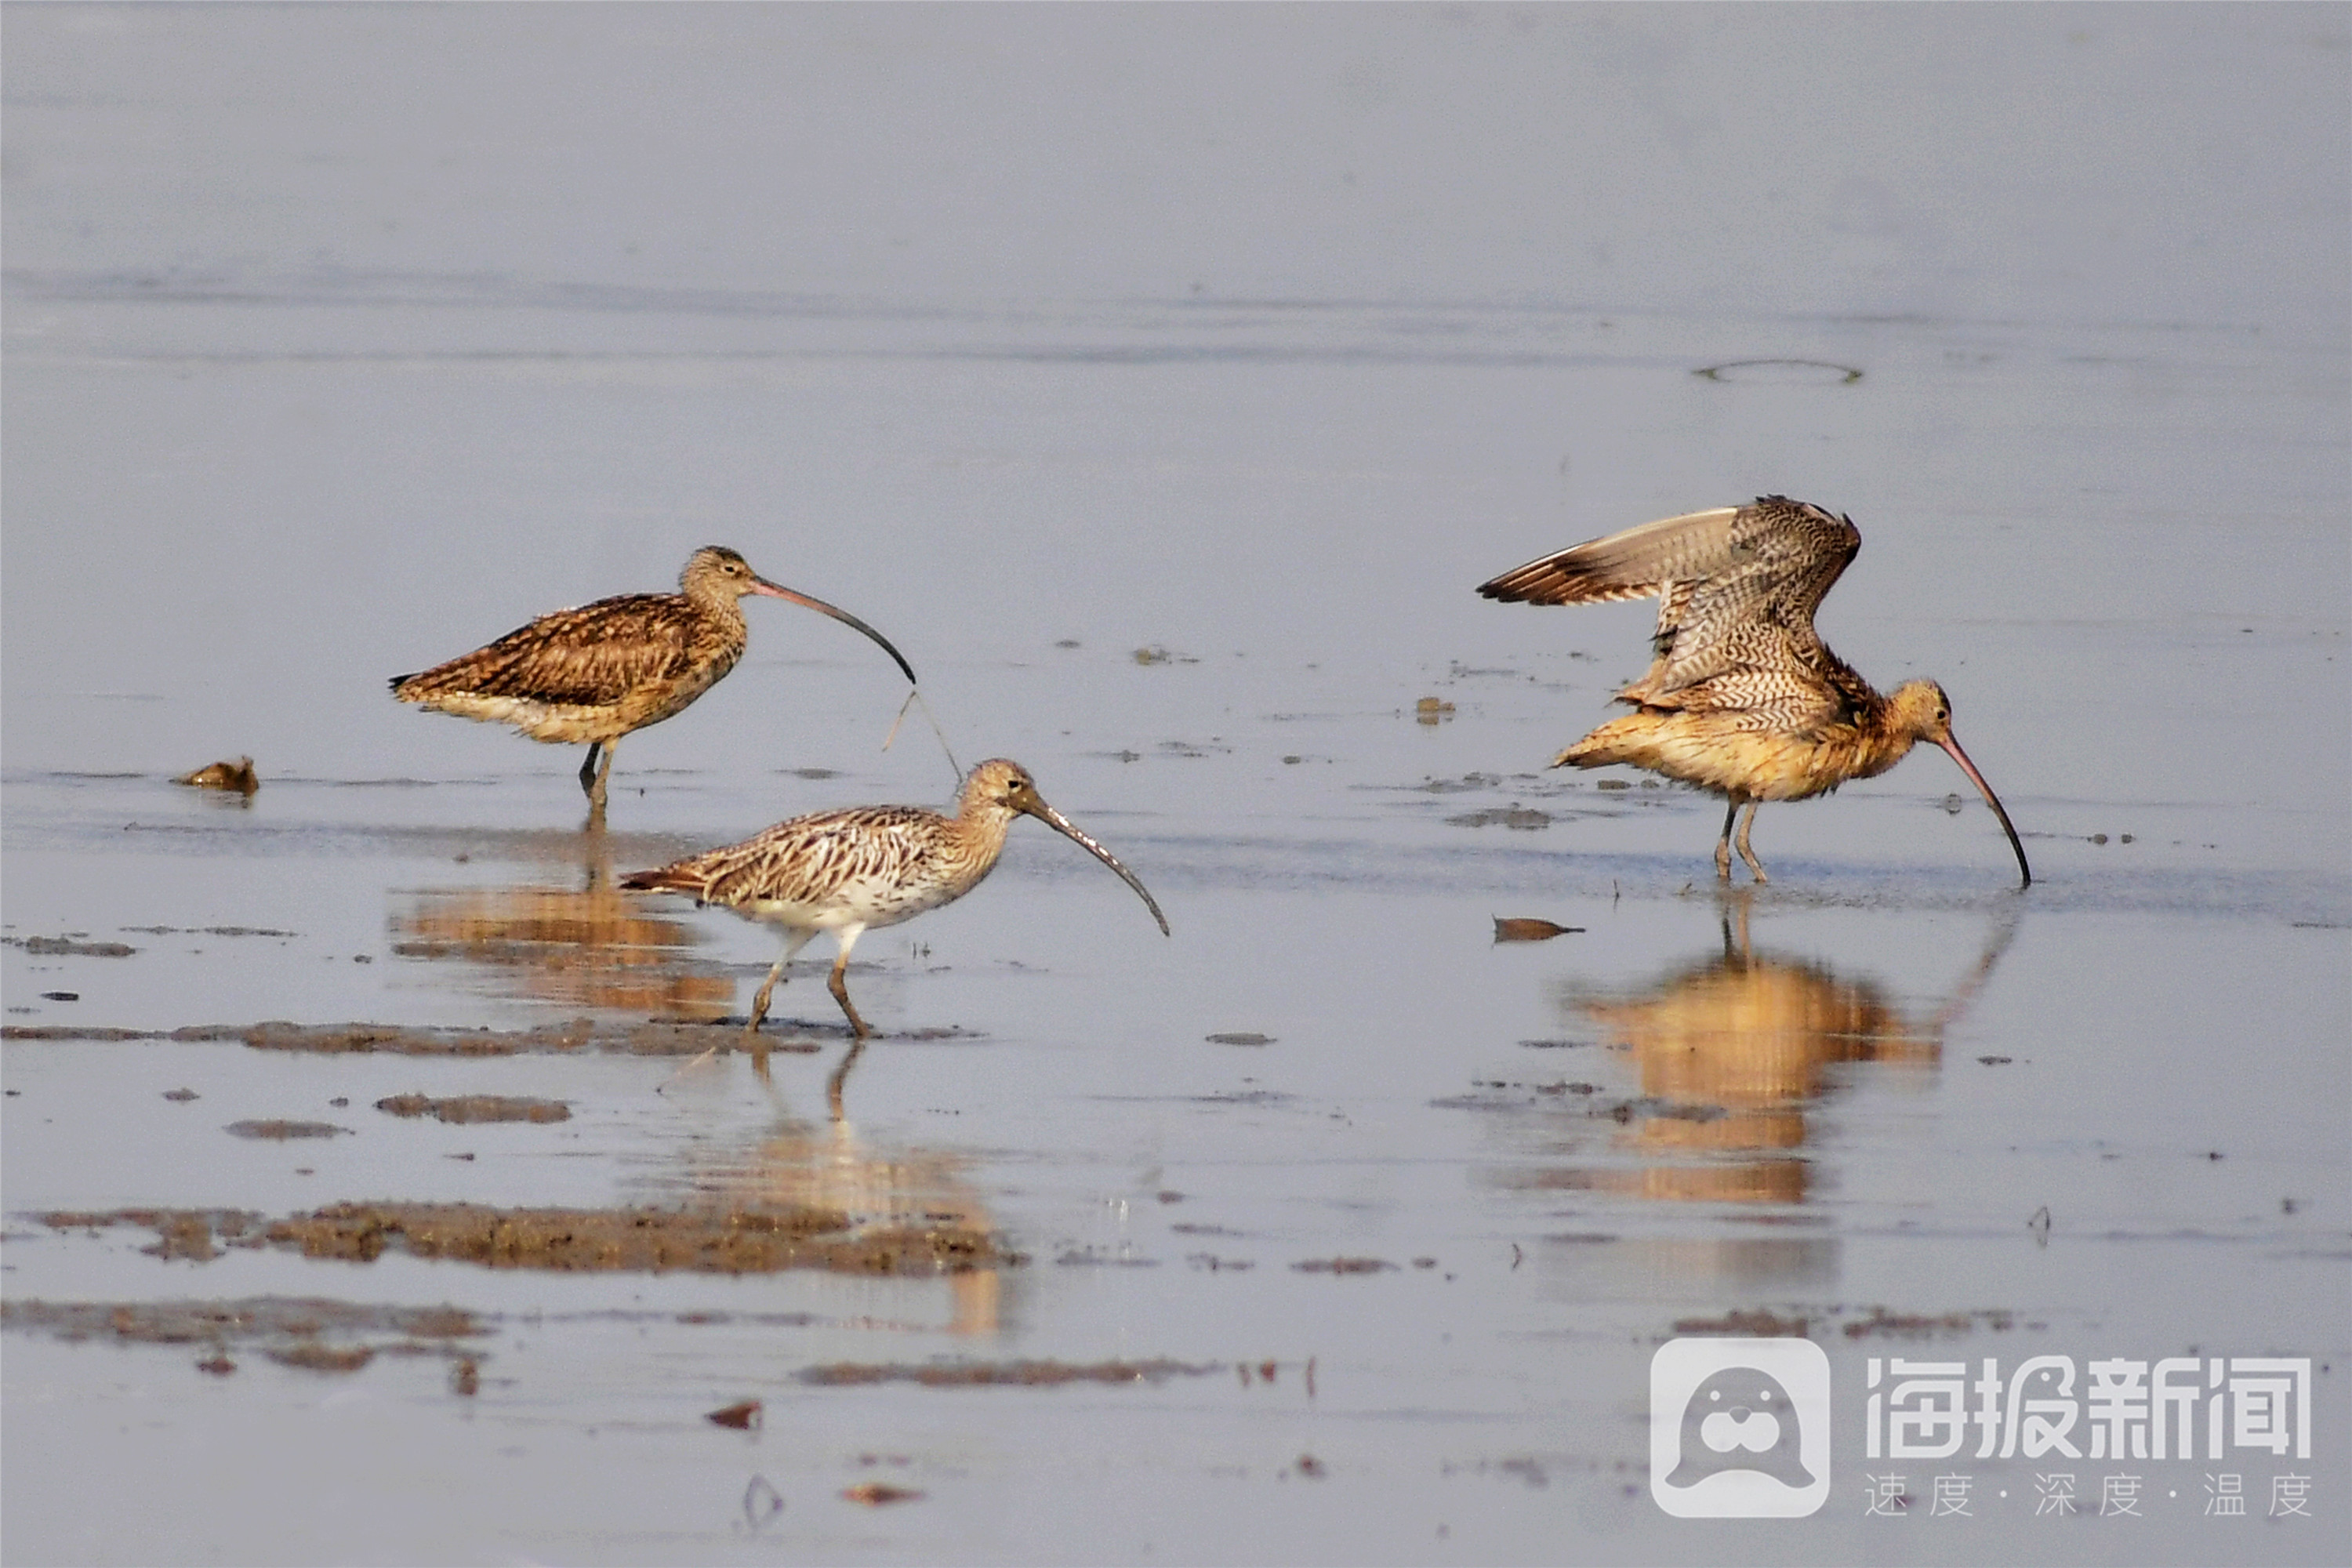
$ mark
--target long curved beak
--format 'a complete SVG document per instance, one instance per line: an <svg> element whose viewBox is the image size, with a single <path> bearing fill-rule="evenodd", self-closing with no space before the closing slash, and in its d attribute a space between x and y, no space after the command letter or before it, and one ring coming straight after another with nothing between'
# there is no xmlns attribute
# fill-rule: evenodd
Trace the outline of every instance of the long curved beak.
<svg viewBox="0 0 2352 1568"><path fill-rule="evenodd" d="M834 605L755 576L751 592L782 598L818 612L842 622L865 635L887 652L912 684L919 684L918 679L908 661L892 644L877 631L857 617Z"/></svg>
<svg viewBox="0 0 2352 1568"><path fill-rule="evenodd" d="M1102 845L1090 837L1049 805L1033 796L1032 802L1019 805L1015 808L1044 822L1078 844L1100 860L1138 893L1150 910L1164 935L1173 935L1164 914L1142 883Z"/></svg>
<svg viewBox="0 0 2352 1568"><path fill-rule="evenodd" d="M1953 758L1979 790L1998 818L2014 851L2021 874L2021 889L2031 886L2032 875L2021 840L2008 815L1990 787L1954 739L1948 732L1937 742Z"/></svg>

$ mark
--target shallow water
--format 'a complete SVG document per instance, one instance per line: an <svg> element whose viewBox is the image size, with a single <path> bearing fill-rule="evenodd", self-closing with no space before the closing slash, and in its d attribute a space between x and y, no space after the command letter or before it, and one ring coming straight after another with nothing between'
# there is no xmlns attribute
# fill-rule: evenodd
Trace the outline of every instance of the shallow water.
<svg viewBox="0 0 2352 1568"><path fill-rule="evenodd" d="M2347 689L2346 42L2341 11L167 11L78 7L6 12L5 878L5 1552L12 1560L2332 1561L2351 1519L2346 1114L2352 1107L2352 707ZM881 655L835 624L755 601L746 661L689 711L620 747L607 831L584 833L574 753L392 704L380 684L563 604L662 584L705 542L870 620L908 655L961 763L1009 754L1154 890L1174 936L1077 848L1029 824L971 898L860 942L849 984L880 1033L832 1089L846 1044L814 947L776 1001L772 1059L688 1061L773 960L765 930L614 888L615 876L825 805L950 796L949 762ZM1648 606L1531 612L1471 592L1518 561L1638 521L1779 489L1853 512L1866 546L1822 613L1824 636L1880 685L1932 674L2026 839L2032 889L1966 779L1937 755L1758 822L1769 887L1717 889L1714 801L1541 766L1643 661ZM1871 1359L2308 1357L2309 1453L2075 1464L2075 1515L2048 1512L2041 1463L1874 1460L1863 1443ZM950 1273L485 1267L389 1242L371 1261L306 1256L267 1226L343 1203L802 1215L987 1237L1018 1259ZM1650 1366L1662 1343L1765 1327L1822 1346L1833 1389L1828 1503L1797 1521L1680 1520L1652 1500ZM394 1095L533 1097L569 1120L452 1124L376 1109ZM167 781L248 752L263 782L250 800ZM437 1337L375 1310L446 1306L478 1331ZM346 1130L280 1141L225 1131L270 1118ZM2243 1484L2247 1518L2207 1514L2221 1475ZM1498 942L1508 917L1579 929Z"/></svg>

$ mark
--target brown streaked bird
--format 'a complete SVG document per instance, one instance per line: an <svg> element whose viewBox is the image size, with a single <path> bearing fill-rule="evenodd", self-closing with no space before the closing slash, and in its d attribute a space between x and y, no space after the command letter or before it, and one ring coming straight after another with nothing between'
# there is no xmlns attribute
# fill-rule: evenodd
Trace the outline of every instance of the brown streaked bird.
<svg viewBox="0 0 2352 1568"><path fill-rule="evenodd" d="M1768 879L1748 840L1760 802L1802 800L1891 769L1921 740L1937 744L1958 763L1993 809L2017 857L2023 888L2032 879L2022 845L2003 806L1951 734L1949 699L1932 680L1911 680L1883 696L1824 645L1812 626L1816 607L1859 550L1860 533L1849 519L1785 497L1767 495L1748 507L1717 509L1661 520L1540 558L1480 585L1487 598L1545 605L1583 604L1655 596L1661 600L1650 670L1616 695L1636 711L1601 725L1558 754L1551 766L1630 764L1727 796L1730 804L1715 857L1720 879L1729 881L1734 818L1747 806L1736 837L1738 853L1759 883Z"/></svg>
<svg viewBox="0 0 2352 1568"><path fill-rule="evenodd" d="M1169 923L1148 890L1113 855L1041 799L1028 772L1013 761L992 759L978 764L965 779L954 816L924 807L890 805L852 808L790 818L744 841L624 878L624 889L679 892L784 929L785 947L756 994L745 1033L755 1035L788 963L821 931L834 931L839 950L827 984L859 1039L871 1032L846 994L845 973L853 945L868 928L895 925L963 896L990 874L1001 855L1011 822L1017 814L1037 817L1093 854L1139 894L1166 935Z"/></svg>
<svg viewBox="0 0 2352 1568"><path fill-rule="evenodd" d="M764 580L731 548L707 545L694 552L680 574L680 593L625 595L543 616L479 649L422 672L392 678L395 699L466 718L509 723L535 741L589 746L579 777L594 815L601 815L618 738L680 713L734 667L744 652L748 630L739 600L747 594L782 598L844 622L881 646L911 681L917 679L905 658L872 626L835 606Z"/></svg>

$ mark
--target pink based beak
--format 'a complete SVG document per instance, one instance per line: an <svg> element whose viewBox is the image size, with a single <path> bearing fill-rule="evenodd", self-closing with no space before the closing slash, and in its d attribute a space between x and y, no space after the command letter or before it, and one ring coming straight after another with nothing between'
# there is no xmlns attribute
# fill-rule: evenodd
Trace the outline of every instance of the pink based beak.
<svg viewBox="0 0 2352 1568"><path fill-rule="evenodd" d="M762 578L753 577L751 593L782 598L830 616L859 631L884 649L900 668L911 684L919 684L908 662L887 638L861 619L825 602L772 583Z"/></svg>
<svg viewBox="0 0 2352 1568"><path fill-rule="evenodd" d="M2007 813L1990 787L1948 731L1938 742L1957 763L1979 789L1997 816L2014 851L2021 874L2021 889L2031 887L2032 874L2021 840Z"/></svg>

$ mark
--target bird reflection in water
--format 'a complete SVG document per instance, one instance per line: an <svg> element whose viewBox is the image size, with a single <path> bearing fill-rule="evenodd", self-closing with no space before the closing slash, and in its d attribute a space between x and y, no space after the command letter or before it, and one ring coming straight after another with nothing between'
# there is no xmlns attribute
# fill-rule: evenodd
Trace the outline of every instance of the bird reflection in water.
<svg viewBox="0 0 2352 1568"><path fill-rule="evenodd" d="M1661 1200L1798 1204L1809 1194L1811 1163L1800 1153L1808 1140L1807 1112L1831 1088L1832 1069L1848 1063L1874 1063L1894 1072L1931 1073L1940 1063L1944 1036L1989 977L2017 928L2013 912L1998 921L1974 966L1931 1016L1908 1017L1875 980L1843 978L1824 963L1758 953L1748 939L1749 891L1723 893L1722 952L1687 964L1637 992L1611 994L1570 981L1558 992L1562 1007L1601 1027L1612 1050L1631 1057L1641 1097L1620 1108L1621 1146L1634 1154L1638 1168L1524 1172L1511 1185L1610 1190Z"/></svg>
<svg viewBox="0 0 2352 1568"><path fill-rule="evenodd" d="M687 1178L698 1194L751 1208L833 1210L848 1217L855 1247L845 1251L835 1271L886 1280L898 1296L917 1283L943 1279L949 1293L947 1332L993 1336L1003 1323L1007 1253L1001 1247L986 1201L965 1175L963 1157L936 1150L890 1148L869 1143L840 1113L836 1074L832 1120L814 1123L793 1114L772 1088L779 1117L753 1143L696 1162ZM871 1326L933 1328L934 1324L904 1324L878 1315Z"/></svg>
<svg viewBox="0 0 2352 1568"><path fill-rule="evenodd" d="M689 960L684 954L705 939L688 921L659 915L617 890L613 871L613 853L602 831L584 836L526 834L490 847L491 854L523 861L562 861L571 888L542 879L514 885L407 889L396 892L389 921L393 952L400 957L465 965L468 988L510 998L662 1017L707 1017L726 1013L733 1003L735 978L720 965ZM468 840L478 858L483 846Z"/></svg>

